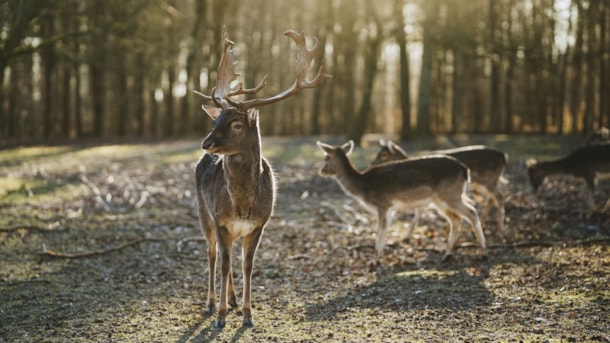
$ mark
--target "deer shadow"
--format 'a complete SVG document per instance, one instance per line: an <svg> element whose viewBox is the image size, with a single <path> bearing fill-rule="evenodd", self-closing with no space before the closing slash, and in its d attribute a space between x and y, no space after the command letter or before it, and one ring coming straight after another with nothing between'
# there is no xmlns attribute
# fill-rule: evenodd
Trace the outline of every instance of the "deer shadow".
<svg viewBox="0 0 610 343"><path fill-rule="evenodd" d="M420 310L437 309L469 310L477 307L491 305L494 301L494 295L487 290L483 283L485 278L484 276L471 275L464 271L446 272L441 272L433 270L419 270L399 273L380 277L377 281L371 284L356 287L343 294L324 302L315 304L311 303L306 305L306 315L309 320L331 320L337 317L340 313L355 309L376 309L382 311L407 312Z"/></svg>

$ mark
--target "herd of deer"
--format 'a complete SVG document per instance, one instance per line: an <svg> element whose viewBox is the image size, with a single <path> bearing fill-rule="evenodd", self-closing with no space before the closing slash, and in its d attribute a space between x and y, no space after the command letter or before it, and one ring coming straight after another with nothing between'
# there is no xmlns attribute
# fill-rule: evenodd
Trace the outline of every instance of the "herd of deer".
<svg viewBox="0 0 610 343"><path fill-rule="evenodd" d="M235 70L235 62L231 43L225 32L223 53L218 67L216 83L210 96L195 92L217 106L203 106L203 110L214 120L214 126L201 145L205 152L196 166L197 201L201 226L207 241L209 274L207 310L211 315L216 309L215 282L217 254L220 253L221 282L219 307L214 324L216 328L224 328L228 306L238 307L233 283L231 254L233 243L241 237L242 241L243 297L242 304L243 326L252 326L251 299L251 281L254 257L266 224L273 211L276 191L274 174L268 161L262 156L258 108L292 96L302 89L318 87L331 77L323 72L323 63L314 78L308 81L307 75L318 50L316 38L311 49L307 49L304 34L288 31L284 33L296 43L296 79L289 88L272 97L239 101L234 97L255 94L265 86L265 78L254 88L244 89ZM452 254L461 222L465 219L473 228L482 249L487 250L481 223L494 205L497 209L497 221L500 231L504 230L504 196L497 188L504 180L502 176L507 163L507 156L504 152L484 146L474 146L437 152L424 157L411 158L397 145L388 141L381 141L382 148L371 167L362 172L355 169L348 156L355 145L351 140L342 146L334 146L320 142L316 143L325 153L325 162L319 174L335 178L343 190L377 215L377 258L383 253L385 235L394 211L405 209L422 210L433 206L449 223L449 233L446 256ZM528 171L533 188L538 189L546 177L553 174L570 174L585 180L590 191L590 203L595 187L596 173L610 172L610 145L606 134L602 142L581 147L563 159L547 162L528 161ZM486 203L480 217L468 193L469 189ZM417 225L417 214L411 229Z"/></svg>

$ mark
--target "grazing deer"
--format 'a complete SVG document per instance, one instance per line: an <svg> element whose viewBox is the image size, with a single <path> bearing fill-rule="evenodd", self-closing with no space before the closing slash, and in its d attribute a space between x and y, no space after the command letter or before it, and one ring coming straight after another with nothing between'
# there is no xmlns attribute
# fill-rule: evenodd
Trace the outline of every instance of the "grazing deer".
<svg viewBox="0 0 610 343"><path fill-rule="evenodd" d="M600 127L595 133L591 135L588 141L589 144L604 144L610 142L610 131L609 129L605 127Z"/></svg>
<svg viewBox="0 0 610 343"><path fill-rule="evenodd" d="M485 222L491 208L495 205L497 212L496 218L500 232L504 233L504 197L498 188L499 182L507 182L502 176L507 163L507 154L501 151L481 145L475 145L439 151L435 151L434 154L441 154L450 156L457 159L470 169L470 173L471 181L470 188L475 194L484 196L485 205L480 216L480 221ZM389 140L381 140L380 141L381 148L372 164L372 166L387 162L405 160L409 158L406 152L397 144ZM417 211L413 222L407 234L407 238L410 236L419 219L419 211Z"/></svg>
<svg viewBox="0 0 610 343"><path fill-rule="evenodd" d="M377 215L377 232L376 249L378 258L382 256L386 232L394 211L432 206L449 222L450 231L445 259L453 253L458 231L461 224L461 219L468 221L473 228L481 247L486 250L485 238L477 212L469 202L466 192L469 181L469 170L460 162L454 158L442 155L435 155L376 166L361 172L355 169L348 156L352 151L354 144L351 140L341 146L333 146L318 141L317 145L325 152L325 163L319 172L321 176L334 177L345 192L357 200L366 208Z"/></svg>
<svg viewBox="0 0 610 343"><path fill-rule="evenodd" d="M224 32L224 49L218 68L216 84L210 96L195 92L208 101L213 101L217 107L202 106L204 110L214 121L214 126L202 143L202 149L206 150L196 166L196 178L198 209L202 229L208 243L209 282L207 305L208 314L215 311L215 268L218 247L221 259L221 290L219 307L214 325L217 329L224 327L227 313L227 296L231 307L238 307L233 285L231 262L232 245L237 239L242 238L243 278L243 297L242 310L244 326L252 326L251 301L251 280L254 256L266 224L273 210L276 189L274 176L269 162L262 156L258 107L274 103L293 95L302 89L318 87L331 75L323 74L323 66L312 80L307 80L306 76L317 53L317 39L312 49L306 49L305 35L288 30L285 34L297 44L296 61L296 80L287 90L269 98L238 101L232 97L245 94L254 94L264 87L265 78L253 89L244 89L241 82L237 82L238 75L234 69L235 64L231 42Z"/></svg>
<svg viewBox="0 0 610 343"><path fill-rule="evenodd" d="M588 192L587 199L587 206L591 209L594 205L594 197L597 174L603 174L610 173L610 144L601 144L585 145L575 150L566 157L555 160L544 162L538 162L532 159L526 161L527 170L532 187L537 192L548 176L555 175L570 175L577 178L584 179L587 185Z"/></svg>

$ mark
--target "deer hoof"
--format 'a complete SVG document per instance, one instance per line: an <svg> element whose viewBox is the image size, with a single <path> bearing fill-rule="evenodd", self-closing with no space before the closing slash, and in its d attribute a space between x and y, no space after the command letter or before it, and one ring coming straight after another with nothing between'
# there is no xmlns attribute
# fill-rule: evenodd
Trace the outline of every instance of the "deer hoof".
<svg viewBox="0 0 610 343"><path fill-rule="evenodd" d="M221 329L225 327L225 320L217 319L216 319L214 323L214 328L219 329Z"/></svg>
<svg viewBox="0 0 610 343"><path fill-rule="evenodd" d="M243 326L246 327L253 327L254 325L252 318L246 318L244 319L243 320Z"/></svg>
<svg viewBox="0 0 610 343"><path fill-rule="evenodd" d="M441 260L442 263L450 261L453 257L453 254L449 252L445 254Z"/></svg>
<svg viewBox="0 0 610 343"><path fill-rule="evenodd" d="M229 304L231 308L237 308L239 306L236 299L234 298L232 299L230 299Z"/></svg>

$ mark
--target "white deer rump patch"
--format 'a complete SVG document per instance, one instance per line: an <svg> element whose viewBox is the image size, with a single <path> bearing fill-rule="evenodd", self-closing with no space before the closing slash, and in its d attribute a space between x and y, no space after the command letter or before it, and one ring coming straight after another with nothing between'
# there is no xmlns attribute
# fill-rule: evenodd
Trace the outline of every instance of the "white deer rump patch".
<svg viewBox="0 0 610 343"><path fill-rule="evenodd" d="M227 226L229 231L232 236L237 237L243 237L249 235L257 226L255 222L248 220L238 219L240 220L234 220Z"/></svg>

